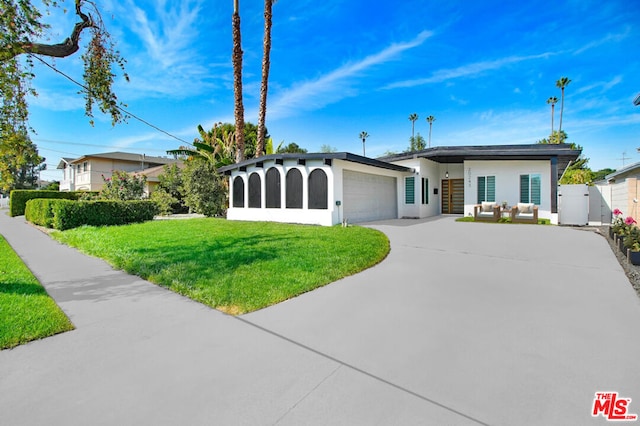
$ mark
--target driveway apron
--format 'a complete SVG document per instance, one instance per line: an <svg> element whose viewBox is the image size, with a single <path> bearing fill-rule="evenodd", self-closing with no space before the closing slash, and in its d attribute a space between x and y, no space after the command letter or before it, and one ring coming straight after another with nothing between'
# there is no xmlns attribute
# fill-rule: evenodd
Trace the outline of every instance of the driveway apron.
<svg viewBox="0 0 640 426"><path fill-rule="evenodd" d="M102 261L55 242L20 218L9 218L0 211L0 231L76 326L76 330L0 352L0 424L41 425L171 425L176 424L331 425L474 425L564 425L605 424L604 418L590 416L595 391L617 391L621 397L632 398L629 412L640 413L640 332L640 303L604 239L592 232L553 227L458 223L447 217L433 220L380 222L370 225L388 234L392 249L387 259L375 267L279 305L240 317L230 317L133 276L114 270Z"/></svg>

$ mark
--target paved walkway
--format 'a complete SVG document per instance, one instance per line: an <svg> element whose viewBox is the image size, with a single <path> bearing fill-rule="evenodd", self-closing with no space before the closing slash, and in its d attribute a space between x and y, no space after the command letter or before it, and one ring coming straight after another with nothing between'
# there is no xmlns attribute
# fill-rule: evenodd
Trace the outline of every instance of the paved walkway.
<svg viewBox="0 0 640 426"><path fill-rule="evenodd" d="M456 223L450 218L422 221L395 221L372 224L390 236L392 250L388 258L376 267L284 303L238 318L230 317L127 274L115 271L103 262L57 243L19 218L9 218L0 211L0 230L74 323L77 330L0 352L0 424L39 425L208 425L212 424L283 425L317 424L448 425L569 425L606 424L605 419L590 416L595 391L618 391L621 397L633 398L629 411L640 414L640 303L604 239L591 232L565 228Z"/></svg>

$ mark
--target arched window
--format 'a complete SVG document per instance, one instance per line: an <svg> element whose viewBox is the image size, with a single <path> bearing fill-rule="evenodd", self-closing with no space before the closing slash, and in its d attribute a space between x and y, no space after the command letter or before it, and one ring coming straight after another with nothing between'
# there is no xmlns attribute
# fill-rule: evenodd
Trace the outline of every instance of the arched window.
<svg viewBox="0 0 640 426"><path fill-rule="evenodd" d="M303 183L302 176L301 172L297 169L290 169L286 175L286 208L294 208L301 209L303 202Z"/></svg>
<svg viewBox="0 0 640 426"><path fill-rule="evenodd" d="M280 172L275 168L273 167L267 170L266 177L266 208L281 208L281 185Z"/></svg>
<svg viewBox="0 0 640 426"><path fill-rule="evenodd" d="M254 172L249 177L249 208L261 208L261 180L259 174Z"/></svg>
<svg viewBox="0 0 640 426"><path fill-rule="evenodd" d="M240 176L236 176L233 181L233 207L241 208L245 208L244 191L244 179Z"/></svg>
<svg viewBox="0 0 640 426"><path fill-rule="evenodd" d="M309 201L308 205L309 209L328 209L328 186L326 173L321 169L314 169L309 175L308 187L309 193Z"/></svg>

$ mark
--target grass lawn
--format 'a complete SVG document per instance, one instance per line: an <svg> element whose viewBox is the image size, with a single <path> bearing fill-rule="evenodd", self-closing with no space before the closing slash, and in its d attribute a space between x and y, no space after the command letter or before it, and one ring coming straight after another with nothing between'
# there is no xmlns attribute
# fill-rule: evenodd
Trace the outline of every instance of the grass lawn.
<svg viewBox="0 0 640 426"><path fill-rule="evenodd" d="M42 338L73 329L73 325L9 245L4 238L0 236L0 349L10 348L30 341Z"/></svg>
<svg viewBox="0 0 640 426"><path fill-rule="evenodd" d="M359 227L328 227L256 222L239 222L209 218L202 219L153 221L134 225L107 227L83 227L50 234L56 239L89 254L105 259L113 266L168 288L176 292L230 314L241 314L266 307L314 289L377 264L386 256L389 250L389 241L380 231Z"/></svg>

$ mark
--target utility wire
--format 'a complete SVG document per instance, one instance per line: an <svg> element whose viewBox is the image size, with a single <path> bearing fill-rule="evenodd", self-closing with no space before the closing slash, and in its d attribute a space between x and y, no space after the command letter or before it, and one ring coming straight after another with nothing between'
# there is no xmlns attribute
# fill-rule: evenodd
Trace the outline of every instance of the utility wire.
<svg viewBox="0 0 640 426"><path fill-rule="evenodd" d="M183 139L176 136L168 132L145 120L135 114L117 105L115 107L127 115L160 132L166 134L166 135L183 143L193 146L192 143L188 142ZM70 76L51 65L38 56L33 54L29 54L29 56L36 59L46 66L51 69L55 72L61 75L80 87L88 93L92 93L90 89Z"/></svg>

